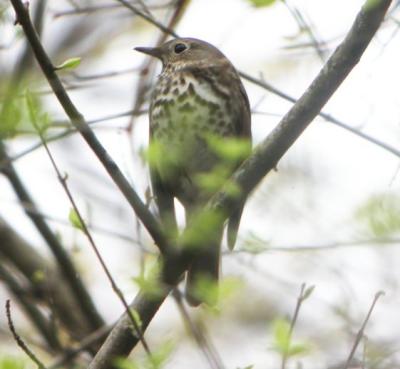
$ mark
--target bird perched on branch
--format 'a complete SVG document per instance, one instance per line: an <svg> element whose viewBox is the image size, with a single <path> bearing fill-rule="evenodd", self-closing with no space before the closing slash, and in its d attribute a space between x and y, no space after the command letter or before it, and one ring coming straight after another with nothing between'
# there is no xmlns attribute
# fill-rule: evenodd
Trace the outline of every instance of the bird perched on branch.
<svg viewBox="0 0 400 369"><path fill-rule="evenodd" d="M233 172L248 155L251 148L251 118L248 97L237 72L231 63L220 50L208 43L194 38L179 38L168 42L159 47L149 48L139 47L135 50L160 59L162 63L162 69L152 94L149 113L150 119L150 140L149 157L152 188L164 227L173 233L176 228L174 198L178 199L186 210L186 230L193 225L194 232L187 231L189 245L195 249L193 258L187 274L186 295L188 302L195 306L206 300L197 286L203 279L213 282L218 282L219 273L220 247L224 226L218 214L204 213L203 208L209 199L226 183ZM228 246L233 249L245 200L228 216ZM240 190L233 185L225 187L234 193Z"/></svg>

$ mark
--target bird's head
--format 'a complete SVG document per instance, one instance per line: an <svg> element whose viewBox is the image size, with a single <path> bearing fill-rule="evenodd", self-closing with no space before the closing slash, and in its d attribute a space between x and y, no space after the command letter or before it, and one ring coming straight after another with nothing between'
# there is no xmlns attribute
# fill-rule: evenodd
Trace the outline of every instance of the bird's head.
<svg viewBox="0 0 400 369"><path fill-rule="evenodd" d="M215 47L207 42L192 38L178 38L173 40L169 41L158 47L136 47L135 50L157 58L161 60L164 68L168 65L178 67L194 64L201 64L221 62L226 60L225 56Z"/></svg>

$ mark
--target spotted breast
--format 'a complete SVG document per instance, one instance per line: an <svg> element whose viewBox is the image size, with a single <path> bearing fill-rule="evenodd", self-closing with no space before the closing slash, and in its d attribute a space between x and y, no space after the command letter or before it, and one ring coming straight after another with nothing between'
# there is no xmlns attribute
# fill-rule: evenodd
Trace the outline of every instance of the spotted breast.
<svg viewBox="0 0 400 369"><path fill-rule="evenodd" d="M157 85L154 91L151 107L150 122L152 136L157 144L162 148L162 160L158 161L157 168L163 181L172 184L175 189L176 196L185 204L189 203L193 205L193 201L202 202L206 196L199 187L196 180L198 174L211 172L218 163L218 159L214 151L209 148L207 140L213 137L227 137L235 135L235 129L230 115L235 112L230 103L229 92L216 87L212 80L196 78L195 71L171 71L167 69L159 77Z"/></svg>

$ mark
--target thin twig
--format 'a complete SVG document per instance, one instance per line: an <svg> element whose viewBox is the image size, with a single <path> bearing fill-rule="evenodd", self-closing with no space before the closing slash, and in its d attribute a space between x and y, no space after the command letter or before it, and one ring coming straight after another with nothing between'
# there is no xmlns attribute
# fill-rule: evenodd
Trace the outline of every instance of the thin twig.
<svg viewBox="0 0 400 369"><path fill-rule="evenodd" d="M97 247L87 225L83 218L74 198L67 183L67 175L62 175L49 149L42 131L35 120L35 116L31 116L31 120L41 140L46 152L57 175L57 177L65 192L71 204L74 211L78 218L80 228L86 236L98 260L110 283L113 290L122 303L129 316L135 331L147 354L151 355L149 347L143 335L143 333L128 304L124 297L122 292L116 283L112 275L99 251L98 247Z"/></svg>
<svg viewBox="0 0 400 369"><path fill-rule="evenodd" d="M209 340L205 335L200 326L195 323L190 317L184 304L182 299L182 295L178 288L174 288L172 295L178 307L179 311L188 330L194 339L200 349L203 353L205 357L211 368L218 369L223 369L224 365L219 355Z"/></svg>
<svg viewBox="0 0 400 369"><path fill-rule="evenodd" d="M107 5L98 6L94 6L82 7L78 9L75 9L55 12L53 15L54 18L56 18L64 16L79 15L97 12L102 11L108 11L114 9L119 9L124 6L123 5L115 4L105 4ZM165 4L155 5L148 6L148 9L157 10L166 8L170 6L169 2Z"/></svg>
<svg viewBox="0 0 400 369"><path fill-rule="evenodd" d="M288 334L288 342L287 347L285 351L282 356L282 358L281 369L285 369L286 368L286 364L289 356L291 341L293 333L294 328L298 318L299 313L301 306L304 301L309 295L309 293L306 293L306 284L304 282L301 286L299 295L297 299L296 304L295 310L293 316L291 320L290 327ZM311 292L314 287L314 286L310 286L307 290Z"/></svg>
<svg viewBox="0 0 400 369"><path fill-rule="evenodd" d="M176 33L173 30L166 27L161 23L156 20L151 16L141 11L128 2L124 0L114 0L116 1L123 5L134 13L147 21L155 26L161 30L165 33L174 37L178 37Z"/></svg>
<svg viewBox="0 0 400 369"><path fill-rule="evenodd" d="M129 68L121 70L115 71L104 72L100 73L84 75L81 75L73 72L71 74L73 78L80 81L95 80L113 77L119 76L133 72L137 71L140 69L136 67L134 68Z"/></svg>
<svg viewBox="0 0 400 369"><path fill-rule="evenodd" d="M348 369L350 365L355 353L358 346L364 334L365 329L374 308L379 298L385 294L385 292L384 291L380 291L376 293L372 303L365 319L361 327L356 336L356 338L349 355L346 363L344 367L344 369Z"/></svg>
<svg viewBox="0 0 400 369"><path fill-rule="evenodd" d="M223 255L247 254L251 255L255 255L272 252L302 253L303 252L315 252L335 250L343 248L356 247L373 247L377 245L384 246L394 246L400 244L400 238L370 238L372 239L356 240L352 240L340 242L334 242L325 244L313 245L276 246L269 246L268 241L259 239L255 242L261 246L259 248L255 247L253 251L251 247L234 250L226 252L224 250Z"/></svg>
<svg viewBox="0 0 400 369"><path fill-rule="evenodd" d="M11 314L11 304L10 300L6 300L6 314L9 328L13 336L13 337L17 344L26 354L38 367L40 369L47 369L44 365L28 347L23 340L18 334L15 329L12 319Z"/></svg>
<svg viewBox="0 0 400 369"><path fill-rule="evenodd" d="M325 56L323 51L320 46L326 43L318 41L318 40L311 27L307 22L304 17L300 11L296 6L292 5L286 0L281 0L285 5L295 20L298 24L300 32L303 31L307 32L316 51L318 55L322 62L326 61L325 60Z"/></svg>

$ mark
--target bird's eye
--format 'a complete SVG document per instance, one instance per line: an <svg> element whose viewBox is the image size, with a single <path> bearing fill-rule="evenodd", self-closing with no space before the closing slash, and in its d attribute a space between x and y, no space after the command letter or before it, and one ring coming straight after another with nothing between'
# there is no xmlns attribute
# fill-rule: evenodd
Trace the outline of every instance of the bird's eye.
<svg viewBox="0 0 400 369"><path fill-rule="evenodd" d="M181 43L177 43L179 44L176 44L174 50L176 54L180 54L182 52L187 49L186 45Z"/></svg>

